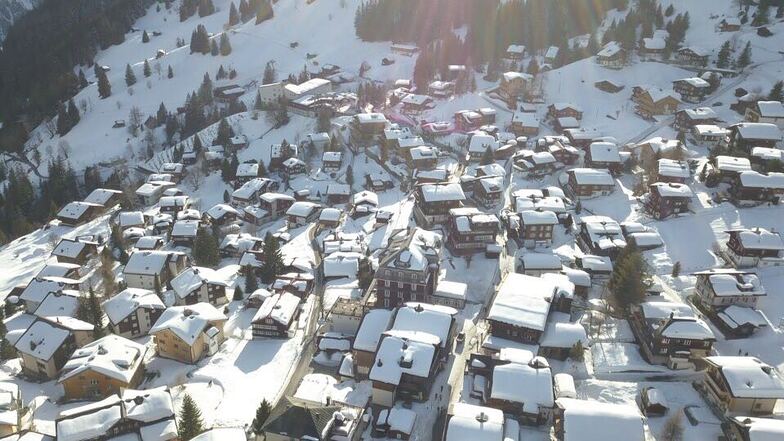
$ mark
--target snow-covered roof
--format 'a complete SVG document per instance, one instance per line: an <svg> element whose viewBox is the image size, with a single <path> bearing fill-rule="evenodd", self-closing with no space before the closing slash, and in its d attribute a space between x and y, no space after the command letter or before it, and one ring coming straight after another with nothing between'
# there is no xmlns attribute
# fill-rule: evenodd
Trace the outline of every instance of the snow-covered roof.
<svg viewBox="0 0 784 441"><path fill-rule="evenodd" d="M589 147L589 149L592 161L599 162L611 162L620 163L621 159L617 145L609 142L592 142Z"/></svg>
<svg viewBox="0 0 784 441"><path fill-rule="evenodd" d="M281 325L286 326L290 325L300 303L300 298L295 295L288 292L278 293L266 298L264 302L253 317L253 322L258 322L269 318Z"/></svg>
<svg viewBox="0 0 784 441"><path fill-rule="evenodd" d="M373 192L367 190L357 193L352 196L352 205L368 204L374 206L378 206L378 195Z"/></svg>
<svg viewBox="0 0 784 441"><path fill-rule="evenodd" d="M440 346L445 347L449 344L448 337L451 330L453 322L452 315L439 309L426 304L417 304L399 307L394 318L393 324L388 333L409 340L435 344Z"/></svg>
<svg viewBox="0 0 784 441"><path fill-rule="evenodd" d="M587 337L585 329L580 323L574 322L552 322L547 324L546 328L539 343L541 347L566 348L570 348L579 341L586 345L587 343Z"/></svg>
<svg viewBox="0 0 784 441"><path fill-rule="evenodd" d="M688 305L681 303L677 303L662 301L653 301L651 302L645 302L640 305L646 320L659 320L668 318L672 314L674 317L685 318L695 317L693 310Z"/></svg>
<svg viewBox="0 0 784 441"><path fill-rule="evenodd" d="M246 182L239 188L232 192L232 198L246 199L250 199L256 194L270 184L270 180L265 178L254 178Z"/></svg>
<svg viewBox="0 0 784 441"><path fill-rule="evenodd" d="M681 161L665 158L658 159L658 175L661 176L676 178L687 178L691 176L691 172L689 166L685 161Z"/></svg>
<svg viewBox="0 0 784 441"><path fill-rule="evenodd" d="M376 424L388 424L390 431L408 434L410 435L413 430L417 415L413 410L395 407L394 408L381 410Z"/></svg>
<svg viewBox="0 0 784 441"><path fill-rule="evenodd" d="M111 323L117 324L139 308L164 310L165 306L157 294L152 291L138 288L127 288L102 303L102 306Z"/></svg>
<svg viewBox="0 0 784 441"><path fill-rule="evenodd" d="M721 137L727 134L727 130L716 125L710 124L700 124L694 126L693 130L695 131L697 135L702 136L708 135L717 136Z"/></svg>
<svg viewBox="0 0 784 441"><path fill-rule="evenodd" d="M450 412L451 416L448 422L445 441L502 441L504 434L504 415L502 411L498 409L457 402L453 404Z"/></svg>
<svg viewBox="0 0 784 441"><path fill-rule="evenodd" d="M362 320L353 344L353 349L369 352L375 352L382 334L386 331L389 325L393 312L389 310L381 309L373 309L366 313Z"/></svg>
<svg viewBox="0 0 784 441"><path fill-rule="evenodd" d="M306 94L318 88L332 84L329 80L321 78L314 78L299 84L287 83L284 87L285 89L293 94L298 96Z"/></svg>
<svg viewBox="0 0 784 441"><path fill-rule="evenodd" d="M758 140L766 140L781 141L782 137L781 131L775 124L767 123L739 123L730 127L736 129L739 136L745 139Z"/></svg>
<svg viewBox="0 0 784 441"><path fill-rule="evenodd" d="M336 251L323 258L323 269L324 277L348 277L353 278L357 276L359 267L359 263L363 256L361 253L355 252L348 252Z"/></svg>
<svg viewBox="0 0 784 441"><path fill-rule="evenodd" d="M315 203L307 201L297 201L290 206L286 213L287 216L308 217L313 211L318 209L319 205Z"/></svg>
<svg viewBox="0 0 784 441"><path fill-rule="evenodd" d="M189 204L189 197L186 195L179 195L175 196L163 196L159 201L159 206L163 208L164 207L184 207Z"/></svg>
<svg viewBox="0 0 784 441"><path fill-rule="evenodd" d="M170 283L175 293L178 297L183 298L197 289L206 284L210 284L227 285L215 270L205 267L189 267L172 279Z"/></svg>
<svg viewBox="0 0 784 441"><path fill-rule="evenodd" d="M436 297L440 297L461 300L465 300L468 287L466 283L444 280L438 282L434 295Z"/></svg>
<svg viewBox="0 0 784 441"><path fill-rule="evenodd" d="M237 216L241 215L235 208L227 204L220 203L213 206L205 212L210 218L215 219L222 219L224 215L231 214Z"/></svg>
<svg viewBox="0 0 784 441"><path fill-rule="evenodd" d="M401 100L402 103L412 105L419 106L423 105L432 100L431 96L409 93L408 92Z"/></svg>
<svg viewBox="0 0 784 441"><path fill-rule="evenodd" d="M686 109L682 111L691 119L696 120L715 119L719 117L712 108L708 107L698 107L696 108Z"/></svg>
<svg viewBox="0 0 784 441"><path fill-rule="evenodd" d="M563 117L557 118L558 125L563 129L570 128L576 128L580 126L580 122L574 117L569 116L571 117Z"/></svg>
<svg viewBox="0 0 784 441"><path fill-rule="evenodd" d="M122 194L122 191L110 189L102 188L96 188L82 201L93 204L104 205L114 196Z"/></svg>
<svg viewBox="0 0 784 441"><path fill-rule="evenodd" d="M48 294L35 310L34 314L39 317L47 317L64 316L69 317L76 316L79 308L79 302L80 292L77 290L61 290L63 291L53 292Z"/></svg>
<svg viewBox="0 0 784 441"><path fill-rule="evenodd" d="M762 228L756 228L754 229L747 229L737 230L738 238L744 248L749 249L784 250L784 242L779 234Z"/></svg>
<svg viewBox="0 0 784 441"><path fill-rule="evenodd" d="M519 79L525 81L531 81L533 78L533 76L527 73L520 72L514 71L509 71L504 73L503 72L503 77L504 81L513 81Z"/></svg>
<svg viewBox="0 0 784 441"><path fill-rule="evenodd" d="M662 197L690 198L693 197L693 193L689 186L685 184L677 183L668 183L658 182L651 184L651 187L655 188Z"/></svg>
<svg viewBox="0 0 784 441"><path fill-rule="evenodd" d="M611 218L606 216L595 215L593 216L585 216L581 218L585 228L593 245L601 249L608 249L618 247L622 248L626 246L626 242L621 236L622 231L618 222Z"/></svg>
<svg viewBox="0 0 784 441"><path fill-rule="evenodd" d="M552 407L554 400L553 393L552 374L549 367L533 367L529 365L517 363L509 363L494 367L492 375L492 385L490 393L490 398L522 404L522 411L526 413L538 413L538 407Z"/></svg>
<svg viewBox="0 0 784 441"><path fill-rule="evenodd" d="M739 176L740 182L743 187L770 189L784 189L784 173L776 172L772 172L767 174L763 174L756 171L742 171Z"/></svg>
<svg viewBox="0 0 784 441"><path fill-rule="evenodd" d="M68 219L78 219L88 210L92 208L98 207L102 207L101 205L97 204L79 201L72 201L66 205L57 213L57 217L60 217Z"/></svg>
<svg viewBox="0 0 784 441"><path fill-rule="evenodd" d="M20 352L41 360L49 360L54 354L65 342L71 334L67 329L57 326L46 320L38 319L20 336L15 345L16 349ZM49 320L56 320L56 317Z"/></svg>
<svg viewBox="0 0 784 441"><path fill-rule="evenodd" d="M489 319L520 327L524 327L537 330L544 331L551 301L556 291L556 285L541 278L515 273L511 273L502 281L487 317Z"/></svg>
<svg viewBox="0 0 784 441"><path fill-rule="evenodd" d="M553 58L557 57L559 52L559 48L556 46L550 46L545 53L545 58Z"/></svg>
<svg viewBox="0 0 784 441"><path fill-rule="evenodd" d="M407 339L392 335L387 335L382 340L376 352L375 360L369 374L370 380L398 386L403 374L423 378L428 378L435 358L435 345Z"/></svg>
<svg viewBox="0 0 784 441"><path fill-rule="evenodd" d="M768 326L768 322L765 316L761 311L748 307L733 304L733 305L728 306L717 313L717 317L726 325L731 329L735 329L742 326L764 327Z"/></svg>
<svg viewBox="0 0 784 441"><path fill-rule="evenodd" d="M754 357L742 356L710 356L703 359L718 368L724 377L732 395L737 398L771 398L784 399L784 382L775 368Z"/></svg>
<svg viewBox="0 0 784 441"><path fill-rule="evenodd" d="M554 225L558 223L558 219L554 212L545 210L541 211L528 210L524 210L519 212L522 222L526 225Z"/></svg>
<svg viewBox="0 0 784 441"><path fill-rule="evenodd" d="M740 172L744 171L751 170L751 166L750 162L748 158L738 157L722 155L718 155L715 159L716 164L717 168L721 171L734 172Z"/></svg>
<svg viewBox="0 0 784 441"><path fill-rule="evenodd" d="M520 260L525 271L526 270L534 270L551 269L559 271L562 267L562 263L559 256L553 253L547 253L525 252L520 255Z"/></svg>
<svg viewBox="0 0 784 441"><path fill-rule="evenodd" d="M472 136L468 147L468 152L479 153L484 153L489 147L491 151L496 151L499 145L497 140L492 136L483 132L477 133Z"/></svg>
<svg viewBox="0 0 784 441"><path fill-rule="evenodd" d="M594 185L613 186L615 185L615 181L607 170L587 168L575 168L568 171L573 175L578 185Z"/></svg>
<svg viewBox="0 0 784 441"><path fill-rule="evenodd" d="M175 306L167 308L161 315L149 332L153 334L166 330L170 330L188 345L193 345L203 332L209 327L211 322L220 321L225 321L227 318L222 312L210 304L201 302L192 305L184 306Z"/></svg>
<svg viewBox="0 0 784 441"><path fill-rule="evenodd" d="M142 364L147 350L146 346L113 334L109 334L74 351L70 358L63 367L61 376L58 382L62 382L75 376L83 374L87 371L93 371L124 383L129 384Z"/></svg>
<svg viewBox="0 0 784 441"><path fill-rule="evenodd" d="M598 272L611 272L613 269L612 260L607 256L585 255L581 257L581 267L584 269L593 271Z"/></svg>
<svg viewBox="0 0 784 441"><path fill-rule="evenodd" d="M360 124L371 123L386 123L387 121L386 117L381 113L361 113L354 116Z"/></svg>
<svg viewBox="0 0 784 441"><path fill-rule="evenodd" d="M765 160L775 160L784 161L784 151L776 148L760 147L753 147L751 153L752 157L759 158Z"/></svg>
<svg viewBox="0 0 784 441"><path fill-rule="evenodd" d="M568 398L560 398L556 400L556 405L564 410L563 432L563 441L642 441L646 440L644 419L635 405L625 404L614 404L596 401L591 401Z"/></svg>
<svg viewBox="0 0 784 441"><path fill-rule="evenodd" d="M510 44L508 47L506 52L509 54L513 54L520 55L524 54L526 47L525 45L517 44Z"/></svg>
<svg viewBox="0 0 784 441"><path fill-rule="evenodd" d="M187 219L189 220L179 220L174 223L171 232L171 237L194 237L197 235L198 231L201 221L197 220Z"/></svg>
<svg viewBox="0 0 784 441"><path fill-rule="evenodd" d="M766 295L766 291L757 275L753 273L748 273L730 269L722 271L719 269L694 274L705 275L716 296L762 296Z"/></svg>
<svg viewBox="0 0 784 441"><path fill-rule="evenodd" d="M202 433L191 439L191 441L244 441L248 438L244 429L240 427L216 427Z"/></svg>
<svg viewBox="0 0 784 441"><path fill-rule="evenodd" d="M710 83L703 79L699 77L688 77L690 78L685 78L673 81L676 82L683 82L688 84L693 87L706 89L710 87Z"/></svg>
<svg viewBox="0 0 784 441"><path fill-rule="evenodd" d="M734 422L740 426L748 430L749 441L777 441L784 438L784 420L768 418L761 418L742 416L733 417Z"/></svg>
<svg viewBox="0 0 784 441"><path fill-rule="evenodd" d="M661 335L668 338L677 339L708 340L715 340L715 336L707 324L700 319L693 317L679 317L668 321L661 328Z"/></svg>
<svg viewBox="0 0 784 441"><path fill-rule="evenodd" d="M643 48L649 50L663 50L667 44L663 38L653 37L651 38L643 38Z"/></svg>
<svg viewBox="0 0 784 441"><path fill-rule="evenodd" d="M424 184L419 188L425 202L457 201L464 201L466 198L461 186L457 183L448 183L444 184Z"/></svg>
<svg viewBox="0 0 784 441"><path fill-rule="evenodd" d="M758 101L757 104L761 117L774 118L784 118L784 105L779 101Z"/></svg>
<svg viewBox="0 0 784 441"><path fill-rule="evenodd" d="M76 258L88 245L88 243L76 240L64 238L56 245L52 252L52 256L60 256L72 258Z"/></svg>

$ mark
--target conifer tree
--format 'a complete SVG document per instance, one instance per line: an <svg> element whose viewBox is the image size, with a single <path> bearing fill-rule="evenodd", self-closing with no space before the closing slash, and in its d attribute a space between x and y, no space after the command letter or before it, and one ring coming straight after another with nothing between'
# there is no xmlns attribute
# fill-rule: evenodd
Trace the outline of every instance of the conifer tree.
<svg viewBox="0 0 784 441"><path fill-rule="evenodd" d="M152 73L151 68L149 64L148 60L145 59L143 66L143 73L145 77L150 77L151 73Z"/></svg>
<svg viewBox="0 0 784 441"><path fill-rule="evenodd" d="M221 64L217 73L216 74L216 80L220 80L225 78L226 76L226 74L224 66Z"/></svg>
<svg viewBox="0 0 784 441"><path fill-rule="evenodd" d="M233 300L236 301L242 301L244 297L244 295L242 290L238 284L235 288L233 296Z"/></svg>
<svg viewBox="0 0 784 441"><path fill-rule="evenodd" d="M200 17L209 16L215 12L215 8L211 0L200 0L198 8L198 13Z"/></svg>
<svg viewBox="0 0 784 441"><path fill-rule="evenodd" d="M111 86L105 71L103 68L97 68L97 74L98 90L100 98L106 98L111 96Z"/></svg>
<svg viewBox="0 0 784 441"><path fill-rule="evenodd" d="M218 145L227 146L230 140L233 135L233 131L228 122L226 118L222 118L218 126L217 134L214 143Z"/></svg>
<svg viewBox="0 0 784 441"><path fill-rule="evenodd" d="M761 26L765 25L769 23L769 6L766 4L763 5L761 1L754 19L752 22L752 26Z"/></svg>
<svg viewBox="0 0 784 441"><path fill-rule="evenodd" d="M245 22L253 18L253 12L250 6L246 0L240 0L239 7L240 17L241 21Z"/></svg>
<svg viewBox="0 0 784 441"><path fill-rule="evenodd" d="M5 323L5 312L4 308L0 308L0 360L7 360L12 359L16 357L16 352L13 346L8 341L6 338L7 330Z"/></svg>
<svg viewBox="0 0 784 441"><path fill-rule="evenodd" d="M262 282L267 284L272 283L276 276L279 274L283 267L282 255L279 244L278 239L268 232L264 240L263 249L264 262L261 269L261 274Z"/></svg>
<svg viewBox="0 0 784 441"><path fill-rule="evenodd" d="M197 233L193 247L193 257L197 264L201 266L212 267L216 266L220 261L219 248L219 244L215 235L206 228L200 228Z"/></svg>
<svg viewBox="0 0 784 441"><path fill-rule="evenodd" d="M768 95L768 99L774 101L780 101L780 102L784 100L784 81L778 80L771 89Z"/></svg>
<svg viewBox="0 0 784 441"><path fill-rule="evenodd" d="M269 0L258 0L258 9L256 12L256 24L259 24L273 17L274 13L271 5Z"/></svg>
<svg viewBox="0 0 784 441"><path fill-rule="evenodd" d="M143 32L142 39L142 43L148 43L150 40L150 38L146 30L144 31Z"/></svg>
<svg viewBox="0 0 784 441"><path fill-rule="evenodd" d="M183 398L183 401L178 420L178 431L179 439L183 441L188 441L195 437L204 431L204 425L200 410L190 395L186 393Z"/></svg>
<svg viewBox="0 0 784 441"><path fill-rule="evenodd" d="M679 277L681 269L681 263L680 261L676 261L673 266L671 274L672 277L675 278Z"/></svg>
<svg viewBox="0 0 784 441"><path fill-rule="evenodd" d="M353 187L354 182L354 178L353 169L352 165L348 165L347 169L346 170L346 182L350 188Z"/></svg>
<svg viewBox="0 0 784 441"><path fill-rule="evenodd" d="M80 115L79 111L74 102L72 97L68 102L67 114L68 116L69 124L71 128L77 124L80 120Z"/></svg>
<svg viewBox="0 0 784 441"><path fill-rule="evenodd" d="M252 428L253 432L256 436L263 434L263 428L266 421L269 418L272 408L265 398L260 404L257 409L255 417L252 423Z"/></svg>
<svg viewBox="0 0 784 441"><path fill-rule="evenodd" d="M265 68L263 74L262 85L270 84L276 82L276 78L277 76L276 71L274 65L274 60L271 60L266 63Z"/></svg>
<svg viewBox="0 0 784 441"><path fill-rule="evenodd" d="M172 78L174 77L174 73L172 68L170 64L168 67L167 78L171 79Z"/></svg>
<svg viewBox="0 0 784 441"><path fill-rule="evenodd" d="M220 51L216 39L211 39L210 42L210 53L212 56L216 56L220 54Z"/></svg>
<svg viewBox="0 0 784 441"><path fill-rule="evenodd" d="M88 86L89 84L84 73L82 69L79 69L78 76L79 83L79 87L83 89L84 88Z"/></svg>
<svg viewBox="0 0 784 441"><path fill-rule="evenodd" d="M137 81L136 77L130 64L126 65L125 77L125 81L127 86L129 87L135 84Z"/></svg>
<svg viewBox="0 0 784 441"><path fill-rule="evenodd" d="M752 56L752 51L751 46L749 41L747 43L740 55L736 63L739 68L744 68L751 64Z"/></svg>
<svg viewBox="0 0 784 441"><path fill-rule="evenodd" d="M730 63L731 49L731 45L729 40L724 42L717 56L717 67L722 68L728 68Z"/></svg>
<svg viewBox="0 0 784 441"><path fill-rule="evenodd" d="M608 286L613 295L613 299L619 307L625 308L631 305L640 303L645 297L647 289L646 283L648 278L647 265L641 253L637 247L632 244L628 244L619 254L614 266Z"/></svg>
<svg viewBox="0 0 784 441"><path fill-rule="evenodd" d="M158 110L156 114L156 119L159 125L166 121L168 115L168 111L165 106L163 102L161 102Z"/></svg>
<svg viewBox="0 0 784 441"><path fill-rule="evenodd" d="M58 106L57 115L56 132L61 136L65 135L70 129L66 106L62 102Z"/></svg>
<svg viewBox="0 0 784 441"><path fill-rule="evenodd" d="M230 6L229 16L229 20L228 22L229 26L233 26L239 23L240 19L240 17L236 6L234 2L232 2Z"/></svg>
<svg viewBox="0 0 784 441"><path fill-rule="evenodd" d="M250 295L258 289L258 284L255 273L252 269L249 269L245 279L245 291Z"/></svg>
<svg viewBox="0 0 784 441"><path fill-rule="evenodd" d="M257 90L257 92L256 97L254 101L254 107L253 105L254 110L262 110L263 108L263 106L260 94Z"/></svg>
<svg viewBox="0 0 784 441"><path fill-rule="evenodd" d="M116 281L114 271L114 259L110 247L106 246L101 253L101 274L104 292L104 296L108 297L112 295L116 292Z"/></svg>
<svg viewBox="0 0 784 441"><path fill-rule="evenodd" d="M226 56L230 54L232 50L232 48L229 39L228 34L224 32L224 33L221 34L220 41L219 49L222 56Z"/></svg>
<svg viewBox="0 0 784 441"><path fill-rule="evenodd" d="M480 165L485 165L492 164L494 161L494 157L492 149L489 145L483 154L483 155L481 159Z"/></svg>

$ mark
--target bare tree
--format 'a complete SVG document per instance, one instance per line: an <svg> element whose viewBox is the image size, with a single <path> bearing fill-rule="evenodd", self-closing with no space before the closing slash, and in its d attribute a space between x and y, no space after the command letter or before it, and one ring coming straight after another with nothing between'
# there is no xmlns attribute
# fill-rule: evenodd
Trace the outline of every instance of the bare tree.
<svg viewBox="0 0 784 441"><path fill-rule="evenodd" d="M131 133L134 137L137 136L137 128L141 125L143 116L141 111L137 106L132 106L129 113L129 123L128 127L129 133Z"/></svg>
<svg viewBox="0 0 784 441"><path fill-rule="evenodd" d="M201 167L193 167L188 169L188 173L186 177L186 183L193 187L195 191L198 190L204 178L204 174Z"/></svg>
<svg viewBox="0 0 784 441"><path fill-rule="evenodd" d="M683 441L683 436L684 430L682 412L679 410L670 416L663 427L659 438L663 441Z"/></svg>
<svg viewBox="0 0 784 441"><path fill-rule="evenodd" d="M46 130L49 134L50 138L54 137L56 133L56 124L53 118L47 118L43 123L43 125Z"/></svg>
<svg viewBox="0 0 784 441"><path fill-rule="evenodd" d="M87 111L88 107L88 103L86 99L81 99L79 102L79 107L83 114Z"/></svg>

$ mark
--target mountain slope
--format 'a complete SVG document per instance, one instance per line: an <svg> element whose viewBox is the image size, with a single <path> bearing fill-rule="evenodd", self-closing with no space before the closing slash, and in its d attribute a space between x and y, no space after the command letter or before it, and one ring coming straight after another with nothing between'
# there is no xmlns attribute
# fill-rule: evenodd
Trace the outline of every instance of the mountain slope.
<svg viewBox="0 0 784 441"><path fill-rule="evenodd" d="M0 43L4 40L8 30L17 19L38 5L41 0L0 0Z"/></svg>

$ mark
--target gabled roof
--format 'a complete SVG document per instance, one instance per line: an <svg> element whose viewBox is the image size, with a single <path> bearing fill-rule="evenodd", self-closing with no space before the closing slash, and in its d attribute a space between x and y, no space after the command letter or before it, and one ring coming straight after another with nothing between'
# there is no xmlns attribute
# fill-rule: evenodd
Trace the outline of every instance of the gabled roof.
<svg viewBox="0 0 784 441"><path fill-rule="evenodd" d="M165 330L170 330L187 344L193 345L202 333L209 327L211 322L227 320L227 318L223 313L210 304L204 302L186 306L175 306L167 308L149 331L151 335Z"/></svg>
<svg viewBox="0 0 784 441"><path fill-rule="evenodd" d="M320 441L336 414L342 410L340 406L307 406L296 404L286 396L272 411L262 429L268 433L284 434L293 439L305 439L309 437Z"/></svg>
<svg viewBox="0 0 784 441"><path fill-rule="evenodd" d="M86 371L91 370L124 383L128 385L143 363L147 348L143 345L113 334L110 334L100 339L92 342L75 351L63 367L61 376L58 382L63 382Z"/></svg>
<svg viewBox="0 0 784 441"><path fill-rule="evenodd" d="M117 324L139 308L164 310L165 306L157 294L150 290L135 288L127 288L102 303L102 307L111 323Z"/></svg>

